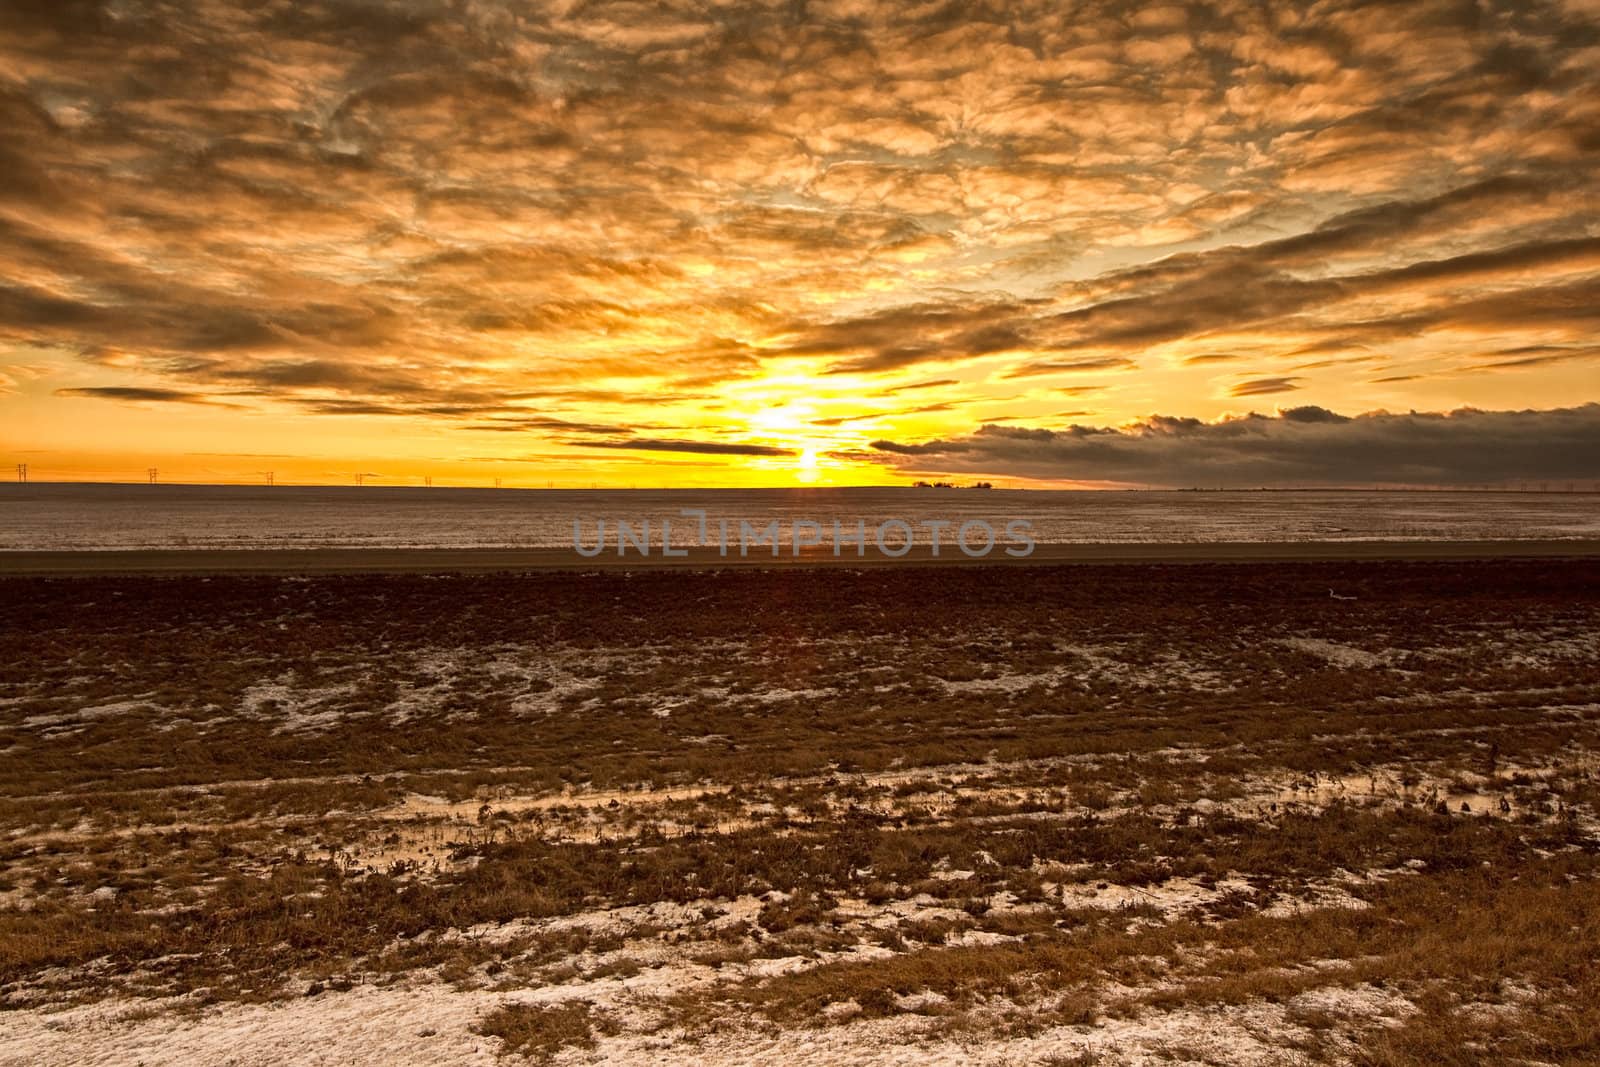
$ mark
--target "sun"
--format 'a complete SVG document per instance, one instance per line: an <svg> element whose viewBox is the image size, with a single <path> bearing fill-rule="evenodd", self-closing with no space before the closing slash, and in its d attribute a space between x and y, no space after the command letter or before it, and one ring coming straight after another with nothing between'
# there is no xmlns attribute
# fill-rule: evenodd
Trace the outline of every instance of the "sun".
<svg viewBox="0 0 1600 1067"><path fill-rule="evenodd" d="M818 460L815 450L811 448L804 448L796 460L796 467L795 476L798 481L804 484L814 483L819 477L819 467Z"/></svg>

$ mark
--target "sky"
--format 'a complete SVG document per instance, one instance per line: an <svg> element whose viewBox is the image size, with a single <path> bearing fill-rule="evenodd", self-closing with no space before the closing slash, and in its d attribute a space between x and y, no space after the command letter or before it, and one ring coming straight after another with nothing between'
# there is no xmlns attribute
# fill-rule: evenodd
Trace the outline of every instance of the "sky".
<svg viewBox="0 0 1600 1067"><path fill-rule="evenodd" d="M1470 485L1600 477L1600 1L1588 0L1261 3L663 2L6 0L0 22L0 459L47 479L237 481L642 486L891 484L941 477L1019 486Z"/></svg>

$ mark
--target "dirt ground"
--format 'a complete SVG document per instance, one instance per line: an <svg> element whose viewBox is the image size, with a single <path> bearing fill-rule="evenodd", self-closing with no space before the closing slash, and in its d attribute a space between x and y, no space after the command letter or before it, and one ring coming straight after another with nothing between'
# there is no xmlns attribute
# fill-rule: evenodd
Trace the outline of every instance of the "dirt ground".
<svg viewBox="0 0 1600 1067"><path fill-rule="evenodd" d="M0 1063L462 1063L1405 1064L1596 1063L1600 1024L1600 561L1508 559L300 576L0 578Z"/></svg>

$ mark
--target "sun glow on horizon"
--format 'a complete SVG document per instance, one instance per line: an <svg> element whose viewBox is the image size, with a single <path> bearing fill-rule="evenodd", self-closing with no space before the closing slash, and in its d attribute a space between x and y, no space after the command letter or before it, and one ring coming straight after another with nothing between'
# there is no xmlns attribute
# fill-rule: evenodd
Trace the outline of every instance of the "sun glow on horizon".
<svg viewBox="0 0 1600 1067"><path fill-rule="evenodd" d="M150 466L183 480L440 480L527 485L807 485L978 479L1028 485L1490 481L1568 469L1563 456L1586 451L1600 348L1591 309L1600 293L1600 177L1588 129L1600 79L1588 48L1600 15L1561 0L1485 0L1471 19L1409 6L1315 3L1279 24L1227 6L946 11L880 2L715 8L669 0L647 14L602 2L506 17L377 1L330 23L319 11L182 0L159 18L74 19L75 8L0 10L0 60L17 75L7 147L23 176L0 194L0 452L38 477L142 479ZM1422 469L1378 460L1443 428L1454 440ZM1446 415L1474 408L1518 416L1499 422Z"/></svg>

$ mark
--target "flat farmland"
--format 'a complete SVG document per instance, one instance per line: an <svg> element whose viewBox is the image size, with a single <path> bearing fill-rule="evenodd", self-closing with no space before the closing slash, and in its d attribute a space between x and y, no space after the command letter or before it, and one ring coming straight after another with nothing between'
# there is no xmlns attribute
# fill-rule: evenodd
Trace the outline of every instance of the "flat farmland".
<svg viewBox="0 0 1600 1067"><path fill-rule="evenodd" d="M0 593L0 1063L381 1062L1280 1064L1593 1063L1600 1029L1600 562L1579 559L567 571L558 573L3 578Z"/></svg>

